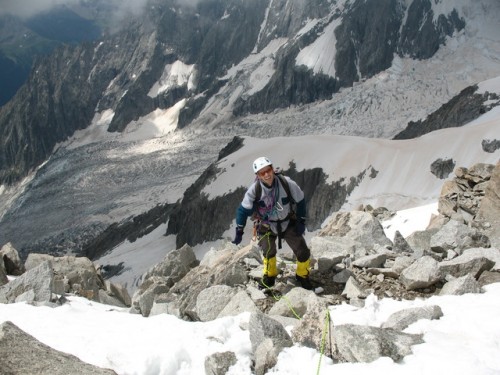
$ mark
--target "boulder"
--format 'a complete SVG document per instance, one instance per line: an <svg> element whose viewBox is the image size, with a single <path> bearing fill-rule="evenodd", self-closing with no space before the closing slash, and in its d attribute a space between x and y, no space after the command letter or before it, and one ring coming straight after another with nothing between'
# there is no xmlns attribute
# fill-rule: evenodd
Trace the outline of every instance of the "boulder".
<svg viewBox="0 0 500 375"><path fill-rule="evenodd" d="M5 270L8 275L18 276L25 272L25 267L21 260L18 252L13 246L10 242L3 246L0 250L0 259L3 259L3 265L5 266Z"/></svg>
<svg viewBox="0 0 500 375"><path fill-rule="evenodd" d="M0 302L5 303L25 302L34 303L43 303L53 301L53 286L54 274L50 261L45 261L36 267L29 270L19 277L0 287Z"/></svg>
<svg viewBox="0 0 500 375"><path fill-rule="evenodd" d="M425 256L419 259L418 259L402 272L400 276L400 280L406 288L406 289L411 290L428 287L434 284L440 280L440 274L437 261L429 256Z"/></svg>
<svg viewBox="0 0 500 375"><path fill-rule="evenodd" d="M382 328L388 328L401 331L405 329L410 325L422 319L432 320L441 318L444 315L440 307L436 305L432 305L430 306L416 307L399 311L392 314L388 317L387 321L382 324Z"/></svg>
<svg viewBox="0 0 500 375"><path fill-rule="evenodd" d="M255 374L264 374L276 364L278 355L282 349L293 346L292 340L283 326L279 322L260 312L255 313L251 313L249 321L249 330L252 349L255 359Z"/></svg>
<svg viewBox="0 0 500 375"><path fill-rule="evenodd" d="M220 352L214 353L205 358L205 365L204 363L205 371L205 375L225 375L228 371L230 367L237 363L237 359L235 353L227 351L229 352Z"/></svg>
<svg viewBox="0 0 500 375"><path fill-rule="evenodd" d="M471 274L467 274L467 275L454 279L446 283L440 291L439 295L460 295L468 293L481 293L481 287L479 283Z"/></svg>
<svg viewBox="0 0 500 375"><path fill-rule="evenodd" d="M403 333L392 329L386 329L375 327L347 324L335 326L333 330L333 338L339 359L348 362L371 362L381 357L388 357L397 362L406 356L412 353L411 346L419 344L424 342L421 335Z"/></svg>
<svg viewBox="0 0 500 375"><path fill-rule="evenodd" d="M489 224L486 232L491 241L492 246L500 248L500 162L498 162L491 173L490 179L486 187L485 186L484 196L477 214L477 220L485 221Z"/></svg>
<svg viewBox="0 0 500 375"><path fill-rule="evenodd" d="M1 368L0 372L3 374L42 374L65 375L69 374L90 375L106 375L117 374L109 369L104 369L84 362L75 356L53 349L37 340L10 322L5 322L0 325L0 348Z"/></svg>

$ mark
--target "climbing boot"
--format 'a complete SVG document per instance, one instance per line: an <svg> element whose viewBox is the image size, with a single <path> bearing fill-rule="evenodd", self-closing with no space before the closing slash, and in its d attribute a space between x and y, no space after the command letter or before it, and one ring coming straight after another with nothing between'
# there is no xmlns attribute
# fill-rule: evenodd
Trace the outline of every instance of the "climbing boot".
<svg viewBox="0 0 500 375"><path fill-rule="evenodd" d="M310 259L309 259L304 262L301 262L297 261L296 278L296 280L300 283L301 287L308 290L312 290L314 288L313 287L309 278L309 273Z"/></svg>
<svg viewBox="0 0 500 375"><path fill-rule="evenodd" d="M259 289L263 289L271 287L275 285L275 280L278 273L276 263L276 257L271 257L273 258L263 258L264 269L263 270L263 276L261 281L259 284Z"/></svg>
<svg viewBox="0 0 500 375"><path fill-rule="evenodd" d="M273 287L275 284L275 277L271 277L267 275L263 275L263 276L258 286L260 290L261 289L265 289Z"/></svg>

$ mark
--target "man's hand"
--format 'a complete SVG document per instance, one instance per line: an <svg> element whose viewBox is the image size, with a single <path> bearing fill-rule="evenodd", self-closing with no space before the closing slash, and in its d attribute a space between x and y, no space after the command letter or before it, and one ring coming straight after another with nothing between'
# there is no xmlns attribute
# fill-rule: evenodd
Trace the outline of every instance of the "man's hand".
<svg viewBox="0 0 500 375"><path fill-rule="evenodd" d="M243 228L244 227L238 226L236 228L235 237L232 243L237 245L241 243L243 234L244 233Z"/></svg>

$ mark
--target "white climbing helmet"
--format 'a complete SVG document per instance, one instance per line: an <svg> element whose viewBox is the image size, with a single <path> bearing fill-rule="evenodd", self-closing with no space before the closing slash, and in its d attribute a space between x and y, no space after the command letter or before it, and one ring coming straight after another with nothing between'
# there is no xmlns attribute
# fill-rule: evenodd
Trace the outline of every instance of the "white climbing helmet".
<svg viewBox="0 0 500 375"><path fill-rule="evenodd" d="M258 157L253 163L253 169L254 173L256 173L264 167L272 165L272 162L266 157Z"/></svg>

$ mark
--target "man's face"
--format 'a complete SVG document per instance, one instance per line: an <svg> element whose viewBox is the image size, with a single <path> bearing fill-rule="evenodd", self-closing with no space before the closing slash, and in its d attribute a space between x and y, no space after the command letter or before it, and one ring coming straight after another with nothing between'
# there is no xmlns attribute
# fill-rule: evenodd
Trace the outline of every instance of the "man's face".
<svg viewBox="0 0 500 375"><path fill-rule="evenodd" d="M258 178L264 183L268 186L271 186L274 180L275 175L272 166L266 166L257 172Z"/></svg>

